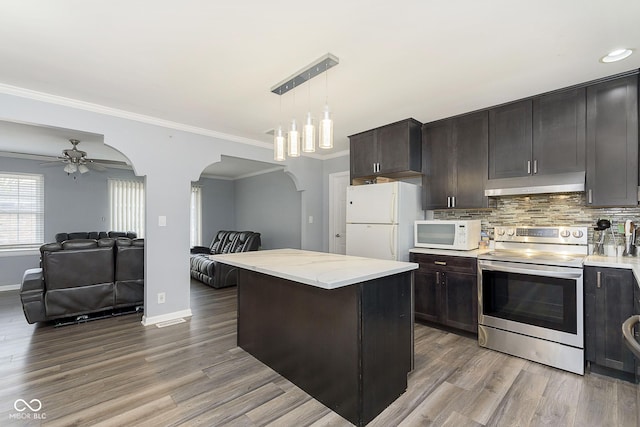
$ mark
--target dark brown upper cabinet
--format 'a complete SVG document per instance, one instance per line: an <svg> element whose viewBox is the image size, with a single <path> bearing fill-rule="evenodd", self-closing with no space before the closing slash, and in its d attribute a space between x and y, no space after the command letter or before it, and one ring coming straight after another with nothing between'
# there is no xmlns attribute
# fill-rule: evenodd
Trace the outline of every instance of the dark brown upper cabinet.
<svg viewBox="0 0 640 427"><path fill-rule="evenodd" d="M584 87L547 94L494 108L489 111L489 179L511 178L585 171L585 137L586 105Z"/></svg>
<svg viewBox="0 0 640 427"><path fill-rule="evenodd" d="M402 121L350 136L350 156L351 178L373 178L377 176L398 177L417 175L421 174L421 123L413 119L407 119Z"/></svg>
<svg viewBox="0 0 640 427"><path fill-rule="evenodd" d="M482 208L488 206L488 198L484 196L484 187L487 176L488 112L483 111L476 113L470 114L423 125L423 152L422 156L423 164L423 180L422 184L423 196L423 209L464 208Z"/></svg>
<svg viewBox="0 0 640 427"><path fill-rule="evenodd" d="M638 206L638 75L636 74L592 85L587 88L587 120L586 135L587 159L586 182L587 202L588 206Z"/></svg>

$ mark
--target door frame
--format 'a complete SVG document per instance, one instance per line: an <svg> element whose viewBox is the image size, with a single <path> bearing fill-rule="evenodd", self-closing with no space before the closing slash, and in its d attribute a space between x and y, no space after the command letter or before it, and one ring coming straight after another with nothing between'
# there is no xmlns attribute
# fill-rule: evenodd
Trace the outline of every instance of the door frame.
<svg viewBox="0 0 640 427"><path fill-rule="evenodd" d="M335 193L337 189L337 179L345 176L350 177L350 171L343 171L329 174L329 226L329 253L335 253L334 229L336 220L334 212L335 208Z"/></svg>

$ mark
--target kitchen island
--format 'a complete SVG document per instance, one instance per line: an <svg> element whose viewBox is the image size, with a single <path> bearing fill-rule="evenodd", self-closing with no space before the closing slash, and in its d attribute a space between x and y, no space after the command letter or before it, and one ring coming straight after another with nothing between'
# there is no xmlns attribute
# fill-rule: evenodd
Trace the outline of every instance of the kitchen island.
<svg viewBox="0 0 640 427"><path fill-rule="evenodd" d="M355 425L363 426L372 420L407 389L407 374L412 370L413 348L413 271L418 264L289 249L282 249L211 256L216 261L238 267L238 315L237 338L239 346L298 386L313 397Z"/></svg>

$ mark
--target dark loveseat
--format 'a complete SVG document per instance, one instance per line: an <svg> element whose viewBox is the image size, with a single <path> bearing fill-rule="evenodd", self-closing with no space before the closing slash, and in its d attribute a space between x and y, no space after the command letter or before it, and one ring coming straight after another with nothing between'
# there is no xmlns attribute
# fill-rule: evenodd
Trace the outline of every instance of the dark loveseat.
<svg viewBox="0 0 640 427"><path fill-rule="evenodd" d="M23 310L28 323L83 316L94 313L130 307L135 308L144 304L144 239L104 238L99 240L91 239L77 239L67 240L61 243L49 243L41 246L41 268L29 269L24 274L20 294Z"/></svg>
<svg viewBox="0 0 640 427"><path fill-rule="evenodd" d="M209 247L198 246L191 248L190 267L190 273L192 277L206 284L215 288L219 288L237 285L237 268L211 260L208 256L214 254L222 254L253 251L258 250L261 244L261 237L260 233L249 231L232 231L222 230L217 233Z"/></svg>

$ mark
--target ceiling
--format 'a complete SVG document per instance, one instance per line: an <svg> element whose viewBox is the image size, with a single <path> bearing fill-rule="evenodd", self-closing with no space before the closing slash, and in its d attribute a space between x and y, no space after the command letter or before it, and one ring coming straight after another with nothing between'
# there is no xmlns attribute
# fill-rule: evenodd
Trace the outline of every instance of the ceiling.
<svg viewBox="0 0 640 427"><path fill-rule="evenodd" d="M3 84L84 101L257 141L270 148L273 138L264 133L295 115L300 121L308 108L319 114L327 96L335 120L335 149L322 155L337 155L348 149L348 135L410 117L427 122L640 67L640 3L636 0L543 0L531 2L461 0L446 2L432 0L351 2L332 0L310 3L289 0L226 2L205 0L173 1L151 0L95 2L34 0L24 1L0 0L0 92ZM328 52L340 58L340 64L303 86L280 97L271 93L270 88ZM604 64L598 61L604 54L620 46L636 49L632 56L618 63Z"/></svg>

